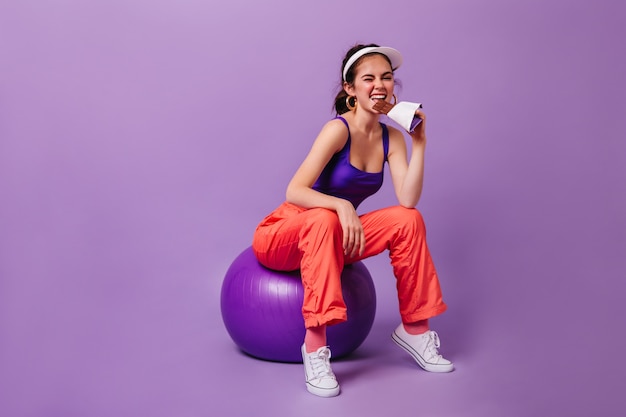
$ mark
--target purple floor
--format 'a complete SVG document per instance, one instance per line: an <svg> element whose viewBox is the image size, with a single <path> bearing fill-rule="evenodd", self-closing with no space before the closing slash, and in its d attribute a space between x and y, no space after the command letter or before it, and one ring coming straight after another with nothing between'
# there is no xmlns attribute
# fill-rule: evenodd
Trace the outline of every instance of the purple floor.
<svg viewBox="0 0 626 417"><path fill-rule="evenodd" d="M241 2L68 0L61 2L0 2L0 417L388 416L397 415L472 417L625 416L626 317L626 58L619 52L626 35L626 10L622 1L480 1L310 2ZM378 305L374 325L366 341L350 356L333 364L343 390L338 398L322 399L306 393L302 365L266 362L243 355L228 337L220 316L220 285L230 263L249 243L256 223L283 200L285 187L323 123L329 119L343 52L356 42L375 42L399 48L406 58L397 75L402 82L399 98L424 102L429 132L424 193L418 206L427 224L428 240L449 309L430 323L442 339L441 351L457 365L452 374L427 374L390 341L390 333L399 321L393 278L386 254L364 261L375 281ZM364 211L395 203L388 170L382 190L359 209Z"/></svg>
<svg viewBox="0 0 626 417"><path fill-rule="evenodd" d="M394 311L393 284L383 258L368 263L377 283L380 308L370 335L354 354L333 364L343 389L339 398L320 399L305 392L302 365L261 361L244 355L233 345L221 323L218 303L219 277L213 282L170 274L140 273L133 283L124 276L96 286L71 278L36 286L12 283L12 299L2 303L19 327L9 327L2 345L3 416L123 416L146 415L158 416L247 415L262 412L278 416L311 415L326 412L338 415L373 416L411 412L418 415L451 416L618 415L626 409L620 381L623 370L623 337L609 332L619 327L624 308L619 303L619 294L588 288L591 297L603 292L607 303L576 320L570 320L581 296L562 294L531 300L521 285L512 286L507 298L473 295L471 300L464 299L464 287L488 285L502 277L517 283L523 282L525 273L492 270L494 276L468 274L447 281L450 310L432 322L442 340L442 350L458 367L452 374L426 374L388 338L398 319Z"/></svg>

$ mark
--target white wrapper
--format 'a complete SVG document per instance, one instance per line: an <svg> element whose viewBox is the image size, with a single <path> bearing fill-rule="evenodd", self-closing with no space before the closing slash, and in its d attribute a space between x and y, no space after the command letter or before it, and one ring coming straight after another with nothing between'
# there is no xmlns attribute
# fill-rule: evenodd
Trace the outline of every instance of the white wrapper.
<svg viewBox="0 0 626 417"><path fill-rule="evenodd" d="M422 120L416 117L415 116L415 111L423 106L421 103L415 103L403 101L396 103L394 107L390 110L387 116L407 131L407 132L412 133L415 128L419 123Z"/></svg>

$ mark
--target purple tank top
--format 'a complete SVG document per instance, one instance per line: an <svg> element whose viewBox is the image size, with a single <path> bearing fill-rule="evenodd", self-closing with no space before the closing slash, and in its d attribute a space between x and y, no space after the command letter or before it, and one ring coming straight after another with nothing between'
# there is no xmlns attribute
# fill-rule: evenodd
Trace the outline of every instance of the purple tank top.
<svg viewBox="0 0 626 417"><path fill-rule="evenodd" d="M389 146L389 139L387 126L381 122L384 156L384 161L379 173L371 173L359 170L350 164L350 151L351 139L348 122L343 118L338 116L348 128L348 138L346 143L342 149L333 156L326 166L313 186L313 189L323 193L348 200L357 208L366 198L372 195L379 190L383 182L383 173L384 163L387 159Z"/></svg>

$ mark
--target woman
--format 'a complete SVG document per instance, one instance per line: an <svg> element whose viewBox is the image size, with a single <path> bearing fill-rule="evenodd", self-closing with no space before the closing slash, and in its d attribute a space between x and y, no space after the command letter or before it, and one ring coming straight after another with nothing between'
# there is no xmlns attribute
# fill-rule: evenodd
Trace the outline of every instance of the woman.
<svg viewBox="0 0 626 417"><path fill-rule="evenodd" d="M340 277L343 266L388 250L397 284L401 323L392 334L392 339L413 357L424 370L435 372L451 372L454 366L438 353L439 342L437 334L428 328L428 319L445 311L437 275L425 239L425 227L420 213L415 209L422 191L426 138L424 113L418 109L414 115L422 120L410 135L413 150L408 161L404 133L379 122L381 112L375 108L377 102L394 100L394 72L402 62L401 54L395 49L372 44L355 46L347 52L342 64L342 89L335 98L336 118L326 123L315 140L310 151L289 183L286 193L286 201L262 221L254 233L253 248L259 261L268 268L286 271L300 269L304 288L303 314L306 330L302 351L307 390L316 395L328 397L339 395L339 385L330 365L330 350L326 343L326 327L347 320L347 311L342 297ZM382 184L384 162L388 163L399 205L360 215L355 210L363 200L377 191Z"/></svg>

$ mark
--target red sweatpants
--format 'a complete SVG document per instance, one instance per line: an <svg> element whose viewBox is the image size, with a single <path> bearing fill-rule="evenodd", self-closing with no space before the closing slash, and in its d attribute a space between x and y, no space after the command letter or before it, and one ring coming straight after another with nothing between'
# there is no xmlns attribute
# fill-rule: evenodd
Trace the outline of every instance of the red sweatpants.
<svg viewBox="0 0 626 417"><path fill-rule="evenodd" d="M436 272L426 243L424 222L418 210L395 206L374 211L360 216L365 235L366 243L363 255L350 257L343 254L343 234L337 214L333 211L320 208L307 209L285 202L264 219L257 227L253 240L253 249L260 263L271 269L288 271L300 269L304 288L303 317L307 328L338 323L347 320L347 313L341 290L341 273L345 265L370 257L388 249L396 281L401 319L405 323L411 323L435 316L446 310Z"/></svg>

